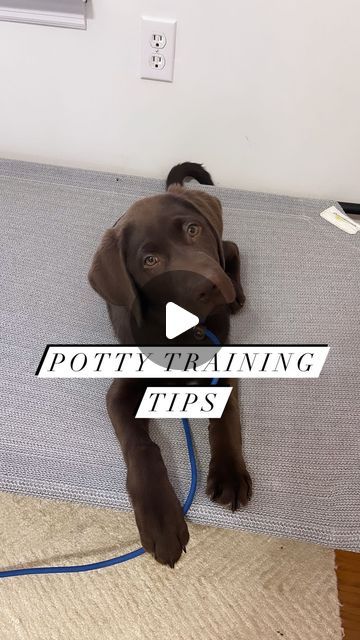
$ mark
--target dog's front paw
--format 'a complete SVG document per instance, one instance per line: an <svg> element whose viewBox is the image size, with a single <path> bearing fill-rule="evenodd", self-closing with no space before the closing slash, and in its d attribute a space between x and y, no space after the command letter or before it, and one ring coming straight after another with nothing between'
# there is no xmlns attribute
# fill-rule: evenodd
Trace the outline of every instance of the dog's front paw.
<svg viewBox="0 0 360 640"><path fill-rule="evenodd" d="M159 563L173 567L180 557L183 551L185 552L189 537L188 529L184 517L181 505L170 483L163 482L161 486L149 487L141 498L133 501L136 520L140 535L141 542L145 550L153 555Z"/></svg>
<svg viewBox="0 0 360 640"><path fill-rule="evenodd" d="M252 483L251 478L243 462L239 462L229 456L228 458L213 458L210 463L206 491L212 500L222 505L230 505L233 512L241 506L245 506L250 499L252 494Z"/></svg>

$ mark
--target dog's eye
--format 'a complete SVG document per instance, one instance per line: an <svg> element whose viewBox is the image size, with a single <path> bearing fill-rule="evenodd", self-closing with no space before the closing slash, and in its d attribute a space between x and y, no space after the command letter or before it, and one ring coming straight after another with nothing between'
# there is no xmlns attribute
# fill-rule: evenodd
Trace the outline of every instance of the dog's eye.
<svg viewBox="0 0 360 640"><path fill-rule="evenodd" d="M158 257L153 255L148 255L146 256L145 257L143 261L145 267L152 267L156 265L159 261Z"/></svg>
<svg viewBox="0 0 360 640"><path fill-rule="evenodd" d="M186 230L189 236L193 238L197 236L199 234L201 229L199 225L195 223L191 223L187 226Z"/></svg>

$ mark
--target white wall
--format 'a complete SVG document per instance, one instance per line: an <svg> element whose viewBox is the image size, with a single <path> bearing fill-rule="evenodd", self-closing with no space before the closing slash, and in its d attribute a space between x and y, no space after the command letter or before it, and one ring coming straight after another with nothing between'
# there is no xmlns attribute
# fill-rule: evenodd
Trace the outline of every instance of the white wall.
<svg viewBox="0 0 360 640"><path fill-rule="evenodd" d="M163 177L175 162L190 160L204 162L218 184L266 191L360 201L360 0L224 0L94 0L87 32L0 22L0 156L88 168ZM178 19L178 26L174 84L142 80L138 76L140 19L141 14Z"/></svg>

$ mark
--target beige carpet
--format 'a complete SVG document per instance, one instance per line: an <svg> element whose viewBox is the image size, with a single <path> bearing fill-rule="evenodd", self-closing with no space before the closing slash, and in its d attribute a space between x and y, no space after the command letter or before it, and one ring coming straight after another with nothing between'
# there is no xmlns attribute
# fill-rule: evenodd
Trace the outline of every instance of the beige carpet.
<svg viewBox="0 0 360 640"><path fill-rule="evenodd" d="M148 556L135 559L125 564L85 574L30 576L0 580L0 640L204 640L339 640L341 635L333 551L309 544L199 526L191 526L188 552L173 570L159 566ZM1 524L0 528L1 568L8 568L20 565L84 563L117 555L138 546L138 537L132 514L10 494L0 493Z"/></svg>

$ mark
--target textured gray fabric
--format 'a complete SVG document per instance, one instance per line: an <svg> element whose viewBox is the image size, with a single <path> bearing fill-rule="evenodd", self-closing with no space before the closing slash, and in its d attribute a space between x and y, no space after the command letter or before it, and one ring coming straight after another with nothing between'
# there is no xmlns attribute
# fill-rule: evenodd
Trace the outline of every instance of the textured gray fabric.
<svg viewBox="0 0 360 640"><path fill-rule="evenodd" d="M249 507L234 514L210 502L204 492L209 453L206 421L193 421L192 426L199 463L199 488L189 517L192 521L298 538L352 550L360 550L359 517L359 352L359 262L360 234L348 236L319 217L319 212L333 203L211 187L205 188L220 197L224 208L224 237L238 242L242 258L242 280L248 300L243 312L233 319L232 336L235 343L330 343L331 350L319 380L242 380L240 390L245 454L254 482L254 497ZM131 508L125 490L125 471L120 449L104 407L108 380L39 380L33 376L46 343L114 343L104 304L87 283L87 270L101 235L135 199L164 190L163 181L52 167L4 160L0 161L1 217L1 270L0 489L127 509ZM161 446L176 492L184 500L189 482L189 469L180 420L154 423L152 433Z"/></svg>

